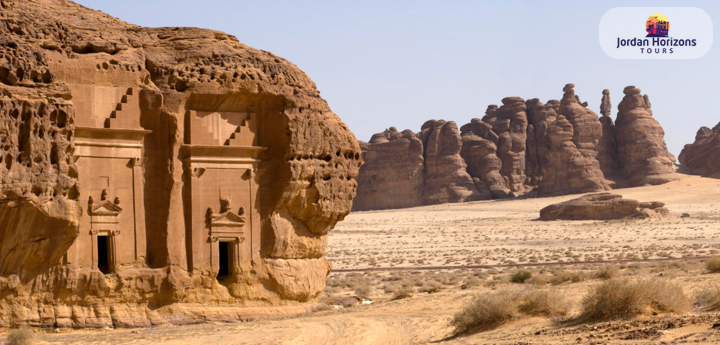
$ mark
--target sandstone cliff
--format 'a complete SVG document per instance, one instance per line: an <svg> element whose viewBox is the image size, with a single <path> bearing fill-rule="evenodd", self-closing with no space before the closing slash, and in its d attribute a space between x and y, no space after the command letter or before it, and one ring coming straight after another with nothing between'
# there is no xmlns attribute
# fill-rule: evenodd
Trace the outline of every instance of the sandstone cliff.
<svg viewBox="0 0 720 345"><path fill-rule="evenodd" d="M239 319L286 310L247 308L281 304L293 312L308 310L298 302L310 301L323 289L330 265L324 257L328 233L350 210L357 185L355 179L362 161L361 150L353 135L321 97L314 83L297 66L271 53L251 48L222 32L192 28L143 28L64 0L4 0L0 2L0 250L0 293L13 298L0 301L0 325L99 326L141 326L169 322L165 315L183 315L170 322L195 322L213 317ZM143 155L115 167L131 173L130 188L113 187L115 175L102 173L92 176L80 174L75 160L88 154L75 152L79 136L83 136L83 150L99 150L113 144L120 156L136 148ZM229 243L197 227L193 213L207 209L207 225L231 221L245 226L245 234ZM103 234L114 237L114 273L101 273L98 255L78 242L80 237L94 240ZM82 228L93 217L121 215L120 228L128 214L134 214L134 227L111 230ZM237 246L229 276L218 282L217 242ZM206 176L221 163L246 172L240 177L219 183ZM220 199L192 196L203 173L205 190L221 195ZM115 143L134 136L142 145ZM217 206L198 209L197 204L211 199ZM217 155L202 161L192 154ZM207 130L206 137L197 138L195 130ZM254 156L234 159L235 151ZM229 132L209 124L233 126ZM242 191L241 204L229 202L238 198L237 191ZM211 308L224 304L223 313ZM141 231L141 237L123 243ZM105 143L98 136L110 138Z"/></svg>
<svg viewBox="0 0 720 345"><path fill-rule="evenodd" d="M707 127L701 127L696 134L695 141L691 144L686 144L678 158L683 167L690 173L705 176L709 176L718 177L720 172L720 123L711 129Z"/></svg>
<svg viewBox="0 0 720 345"><path fill-rule="evenodd" d="M435 187L430 184L440 182L440 186L452 186L451 190L455 198L445 197L430 200L408 197L406 174L408 170L404 145L398 153L385 144L371 141L364 149L366 153L365 165L360 169L358 195L359 202L352 207L356 210L383 209L415 206L441 202L455 202L519 196L525 194L531 196L545 196L609 190L613 188L663 183L677 179L673 168L674 158L667 150L664 140L664 132L652 115L648 96L640 96L640 90L630 86L625 89L625 97L620 104L616 124L610 116L612 111L609 90L603 90L600 109L601 117L587 107L575 93L573 83L564 86L561 100L550 100L544 104L537 99L524 100L518 97L507 97L502 100L502 106L489 105L483 119L475 119L461 127L460 162L455 155L458 135L453 123L452 130L443 134L449 149L441 169L434 170L428 180L428 169L437 166L436 155L427 156L428 149L423 157L413 154L412 172L423 162L425 166L422 176L410 180L416 195L421 189L424 196ZM426 138L432 128L441 128L447 122L434 120L424 124L420 138ZM472 181L472 186L458 167L464 166ZM382 176L382 184L375 183L381 179L367 176ZM382 203L371 201L375 198L382 198ZM380 150L383 154L369 154Z"/></svg>

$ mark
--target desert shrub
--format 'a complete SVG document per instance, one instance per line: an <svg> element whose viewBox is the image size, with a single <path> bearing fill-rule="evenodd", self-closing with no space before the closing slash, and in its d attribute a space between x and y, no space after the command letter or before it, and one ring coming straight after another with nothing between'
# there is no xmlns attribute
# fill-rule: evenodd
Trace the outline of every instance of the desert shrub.
<svg viewBox="0 0 720 345"><path fill-rule="evenodd" d="M510 280L512 283L516 283L521 284L532 277L532 275L529 271L525 271L523 270L515 273L511 276Z"/></svg>
<svg viewBox="0 0 720 345"><path fill-rule="evenodd" d="M392 299L395 300L402 299L410 297L414 294L414 290L412 286L398 286L392 293Z"/></svg>
<svg viewBox="0 0 720 345"><path fill-rule="evenodd" d="M519 307L519 311L525 314L537 316L549 316L547 317L565 316L569 311L570 305L564 295L554 290L534 290L526 293L522 296L521 303Z"/></svg>
<svg viewBox="0 0 720 345"><path fill-rule="evenodd" d="M538 286L543 286L549 284L551 277L545 274L540 274L536 275L533 275L527 282Z"/></svg>
<svg viewBox="0 0 720 345"><path fill-rule="evenodd" d="M482 281L483 280L479 278L474 276L469 276L471 277L466 278L464 282L461 286L461 289L467 289L476 287L481 285Z"/></svg>
<svg viewBox="0 0 720 345"><path fill-rule="evenodd" d="M454 317L450 324L455 328L455 334L462 334L474 329L494 327L512 320L517 317L519 312L516 292L507 290L502 290L475 297L470 303L458 313Z"/></svg>
<svg viewBox="0 0 720 345"><path fill-rule="evenodd" d="M365 284L355 285L354 290L356 295L361 296L368 297L372 291L372 287L369 284Z"/></svg>
<svg viewBox="0 0 720 345"><path fill-rule="evenodd" d="M619 276L619 270L616 266L606 265L595 273L595 277L599 279L607 279L605 280L616 278Z"/></svg>
<svg viewBox="0 0 720 345"><path fill-rule="evenodd" d="M431 281L433 280L425 282L421 287L420 286L419 292L423 292L432 293L438 292L442 290L443 284L437 281Z"/></svg>
<svg viewBox="0 0 720 345"><path fill-rule="evenodd" d="M22 327L24 328L15 329L9 332L7 339L5 343L7 345L29 345L33 344L35 339L35 335L34 331L26 327Z"/></svg>
<svg viewBox="0 0 720 345"><path fill-rule="evenodd" d="M705 266L708 271L712 273L716 273L720 272L720 256L713 256L705 261Z"/></svg>
<svg viewBox="0 0 720 345"><path fill-rule="evenodd" d="M605 281L590 291L584 298L582 302L582 310L580 318L586 321L604 320L631 317L642 314L647 313L685 312L691 309L690 301L679 286L658 278L633 281L623 279L613 279Z"/></svg>
<svg viewBox="0 0 720 345"><path fill-rule="evenodd" d="M696 292L694 297L695 301L694 305L697 309L705 311L713 311L720 310L720 287L708 287L710 288L703 289Z"/></svg>
<svg viewBox="0 0 720 345"><path fill-rule="evenodd" d="M552 285L558 285L567 282L578 283L587 280L587 276L584 272L578 271L571 271L561 270L553 273L549 280Z"/></svg>
<svg viewBox="0 0 720 345"><path fill-rule="evenodd" d="M523 315L544 316L554 317L567 315L569 308L569 304L566 298L558 292L553 290L537 290L533 288L519 289L510 288L491 292L476 297L458 313L454 317L450 324L455 328L455 334L461 334L473 330L489 329L513 320Z"/></svg>

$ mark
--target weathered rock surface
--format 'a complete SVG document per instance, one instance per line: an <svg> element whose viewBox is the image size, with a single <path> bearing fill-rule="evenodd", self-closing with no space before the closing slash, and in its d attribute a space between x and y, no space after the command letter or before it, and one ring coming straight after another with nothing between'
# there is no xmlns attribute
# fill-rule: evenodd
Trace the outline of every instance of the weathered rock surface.
<svg viewBox="0 0 720 345"><path fill-rule="evenodd" d="M295 65L268 52L253 49L222 32L193 28L143 28L64 0L2 0L0 15L0 228L0 293L14 298L0 300L0 325L23 324L66 326L150 325L167 322L168 312L190 321L212 319L214 306L222 305L235 311L228 318L242 320L245 316L309 310L298 303L310 301L322 290L330 265L324 258L328 231L349 212L357 186L355 179L362 161L360 147L350 131L320 96L315 84ZM108 237L108 245L116 246L110 272L101 272L95 240ZM88 157L105 146L110 146L125 160L112 170ZM227 277L218 281L218 243L228 243L233 260ZM244 235L213 234L212 226L244 226ZM103 216L120 220L109 228L97 225ZM119 170L131 177L128 188L119 184ZM216 172L218 165L232 168L224 175ZM122 156L131 150L143 153L141 157ZM265 305L285 305L262 311ZM182 301L184 308L172 306Z"/></svg>
<svg viewBox="0 0 720 345"><path fill-rule="evenodd" d="M630 218L659 218L669 215L669 211L664 207L664 203L660 202L640 202L636 200L628 199L623 199L621 195L609 193L598 193L583 196L578 198L547 206L540 211L540 220L605 220Z"/></svg>
<svg viewBox="0 0 720 345"><path fill-rule="evenodd" d="M707 127L701 127L696 134L695 141L691 144L686 144L678 158L684 169L693 174L708 176L718 177L720 172L720 123L711 129Z"/></svg>
<svg viewBox="0 0 720 345"><path fill-rule="evenodd" d="M503 106L489 105L483 119L475 119L461 127L461 142L460 155L473 182L471 187L459 168L462 164L454 155L457 140L454 135L446 135L450 150L441 169L434 168L437 161L433 152L428 163L428 147L423 147L425 153L422 157L426 174L429 168L433 175L408 179L405 174L416 171L421 161L416 153L412 154L412 164L408 164L407 145L396 148L386 144L388 133L376 134L363 150L370 152L382 150L382 154L367 154L358 179L358 193L364 202L354 204L354 210L383 209L417 206L441 202L459 202L465 200L483 200L518 196L523 194L545 196L609 190L615 188L670 182L676 178L673 168L674 157L667 150L660 125L653 119L647 95L641 97L638 89L627 87L616 124L611 117L612 107L608 90L603 90L599 118L575 93L574 84L566 84L562 100L550 100L544 104L537 99L524 100L518 97L507 97L502 100ZM439 183L441 191L454 191L439 198L417 199L418 189L427 192L429 182ZM446 122L433 120L425 124L419 137L427 136L431 128ZM415 194L408 193L408 182ZM449 181L457 179L454 185Z"/></svg>
<svg viewBox="0 0 720 345"><path fill-rule="evenodd" d="M433 204L479 200L480 196L470 176L466 170L466 164L460 155L462 141L456 124L452 122L430 120L423 124L419 135L424 147L424 183L423 196L424 204Z"/></svg>
<svg viewBox="0 0 720 345"><path fill-rule="evenodd" d="M619 111L615 125L615 136L617 144L619 166L622 176L630 186L651 185L662 184L679 179L674 170L675 157L668 151L664 139L664 131L658 122L653 118L648 97L641 95L641 90L633 86L629 86L624 89L625 96L618 107Z"/></svg>
<svg viewBox="0 0 720 345"><path fill-rule="evenodd" d="M510 196L510 190L507 185L506 179L499 173L502 166L502 162L497 155L497 144L499 140L499 136L491 130L493 127L479 119L474 119L468 124L464 125L461 129L462 145L461 156L467 164L467 171L472 178L475 185L480 194L480 199L503 198Z"/></svg>
<svg viewBox="0 0 720 345"><path fill-rule="evenodd" d="M424 172L424 154L423 143L413 131L406 130L400 133L393 126L390 129L373 136L369 143L363 145L363 158L367 163L365 169L367 173L358 176L358 183L368 187L358 191L352 208L360 210L423 206Z"/></svg>
<svg viewBox="0 0 720 345"><path fill-rule="evenodd" d="M522 98L516 97L507 97L502 100L503 105L498 108L494 105L489 106L482 120L492 126L492 129L499 137L497 144L497 155L502 162L501 174L507 178L508 187L515 193L521 193L525 191L525 164L526 150L527 128L528 123L525 111L526 107Z"/></svg>

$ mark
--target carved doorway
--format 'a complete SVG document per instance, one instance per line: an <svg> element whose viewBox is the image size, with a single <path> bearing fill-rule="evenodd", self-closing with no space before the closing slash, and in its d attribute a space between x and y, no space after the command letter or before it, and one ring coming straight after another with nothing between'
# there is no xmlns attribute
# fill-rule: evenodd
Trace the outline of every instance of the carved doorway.
<svg viewBox="0 0 720 345"><path fill-rule="evenodd" d="M97 244L98 262L97 266L100 271L104 274L111 273L114 269L114 265L112 252L113 248L111 241L113 240L111 236L107 236L97 235Z"/></svg>
<svg viewBox="0 0 720 345"><path fill-rule="evenodd" d="M218 243L219 247L219 268L217 278L217 280L222 280L230 275L233 267L234 267L234 243L229 241L221 241Z"/></svg>

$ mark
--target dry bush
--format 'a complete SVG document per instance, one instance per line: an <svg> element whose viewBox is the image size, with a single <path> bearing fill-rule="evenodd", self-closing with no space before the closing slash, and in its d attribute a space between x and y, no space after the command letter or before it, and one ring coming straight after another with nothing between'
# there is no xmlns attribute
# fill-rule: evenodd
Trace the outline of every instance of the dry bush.
<svg viewBox="0 0 720 345"><path fill-rule="evenodd" d="M366 283L364 284L356 285L354 288L355 294L359 296L363 296L366 297L370 296L371 293L373 289L371 288L373 287Z"/></svg>
<svg viewBox="0 0 720 345"><path fill-rule="evenodd" d="M34 331L27 327L23 327L18 329L15 329L9 332L7 339L5 343L7 345L32 345L35 341L35 335Z"/></svg>
<svg viewBox="0 0 720 345"><path fill-rule="evenodd" d="M392 299L395 300L402 299L410 297L414 294L414 290L412 286L406 286L400 286L395 289L392 293Z"/></svg>
<svg viewBox="0 0 720 345"><path fill-rule="evenodd" d="M589 294L585 296L582 302L582 312L579 318L585 321L593 321L632 317L641 314L675 312L679 313L691 310L691 304L681 287L659 278L652 278L647 280L630 281L626 279L613 279L606 281L592 289Z"/></svg>
<svg viewBox="0 0 720 345"><path fill-rule="evenodd" d="M606 265L595 273L595 277L599 279L604 279L606 280L616 278L619 276L619 270L616 266Z"/></svg>
<svg viewBox="0 0 720 345"><path fill-rule="evenodd" d="M523 284L524 282L532 277L532 274L528 271L522 270L515 273L511 276L510 281L513 283Z"/></svg>
<svg viewBox="0 0 720 345"><path fill-rule="evenodd" d="M529 278L528 283L533 284L539 286L543 286L549 284L551 279L551 276L544 274L537 274L539 275L534 275L530 280Z"/></svg>
<svg viewBox="0 0 720 345"><path fill-rule="evenodd" d="M466 278L463 284L461 285L461 289L467 289L476 287L481 285L483 280L477 277L471 276Z"/></svg>
<svg viewBox="0 0 720 345"><path fill-rule="evenodd" d="M546 291L527 288L523 289L511 289L499 290L477 296L454 317L451 324L455 329L455 334L461 334L473 330L480 330L489 329L525 315L556 317L566 315L570 309L568 302L563 295L554 290Z"/></svg>
<svg viewBox="0 0 720 345"><path fill-rule="evenodd" d="M474 329L489 328L494 327L517 318L519 312L516 292L508 290L502 290L475 297L463 310L456 314L451 322L456 334L462 334Z"/></svg>
<svg viewBox="0 0 720 345"><path fill-rule="evenodd" d="M720 256L713 256L705 261L705 266L708 271L712 273L716 273L720 272Z"/></svg>
<svg viewBox="0 0 720 345"><path fill-rule="evenodd" d="M560 271L555 271L549 280L552 285L558 285L567 282L578 283L587 280L587 276L584 272L580 271L574 271L558 270Z"/></svg>
<svg viewBox="0 0 720 345"><path fill-rule="evenodd" d="M695 293L695 308L699 310L706 311L715 311L720 310L720 287L710 287L705 289L700 290Z"/></svg>
<svg viewBox="0 0 720 345"><path fill-rule="evenodd" d="M421 292L433 293L441 291L443 287L443 284L437 281L431 281L433 280L429 281L428 281L422 285L418 291L419 292L423 293Z"/></svg>
<svg viewBox="0 0 720 345"><path fill-rule="evenodd" d="M565 316L569 311L570 305L564 295L554 290L536 290L528 292L522 296L522 301L519 307L520 312L530 315L537 316L546 316L550 317Z"/></svg>

